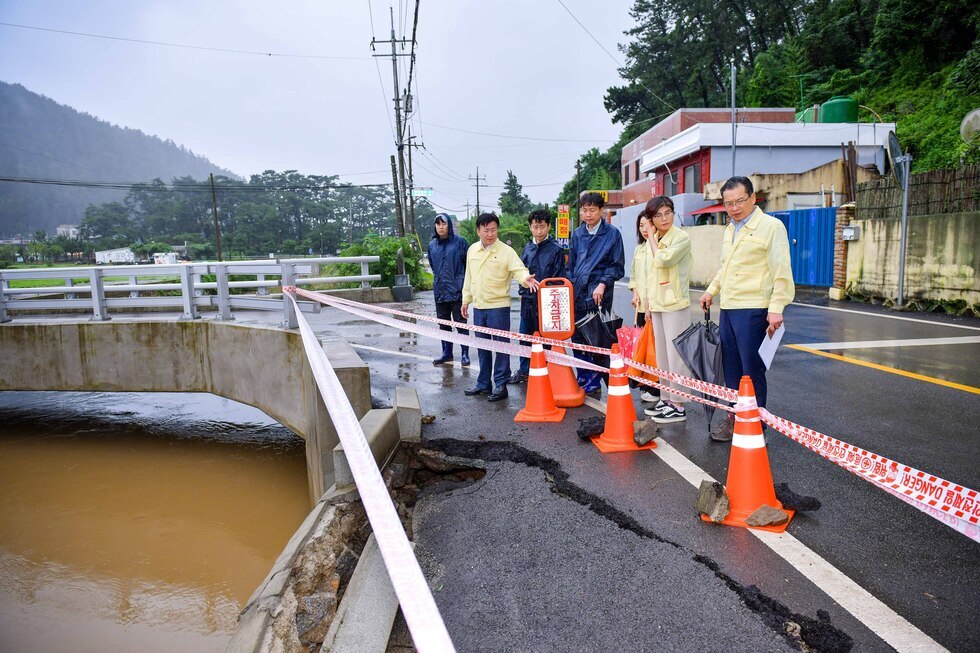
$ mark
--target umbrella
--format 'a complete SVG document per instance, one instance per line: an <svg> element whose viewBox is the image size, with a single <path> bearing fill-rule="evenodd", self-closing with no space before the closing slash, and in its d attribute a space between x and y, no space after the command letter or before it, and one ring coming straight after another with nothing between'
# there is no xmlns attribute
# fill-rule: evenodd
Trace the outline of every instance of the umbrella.
<svg viewBox="0 0 980 653"><path fill-rule="evenodd" d="M724 373L720 332L719 326L711 321L709 312L705 310L704 321L694 323L673 340L676 349L678 353L688 366L694 378L710 383L724 385ZM711 420L714 412L714 407L705 405L709 433Z"/></svg>

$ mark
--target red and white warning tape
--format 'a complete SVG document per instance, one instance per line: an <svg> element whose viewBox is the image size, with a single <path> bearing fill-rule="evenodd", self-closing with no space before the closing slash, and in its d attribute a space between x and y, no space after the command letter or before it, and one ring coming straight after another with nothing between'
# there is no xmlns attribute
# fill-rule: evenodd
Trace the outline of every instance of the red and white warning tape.
<svg viewBox="0 0 980 653"><path fill-rule="evenodd" d="M607 356L611 354L610 349L538 336L515 333L510 331L472 325L375 305L364 304L347 299L306 290L286 285L282 290L351 312L364 311L372 313L384 313L406 318L415 321L422 321L486 334L494 337L562 347ZM629 366L675 382L691 389L732 402L737 401L737 392L729 388L709 383L642 364L632 361L628 361ZM518 350L486 346L486 340L481 340L476 344L465 336L466 342L445 336L450 332L440 331L440 339L526 357L530 356L529 347L522 347ZM596 366L575 358L573 366L604 372L608 372L607 368ZM549 355L548 359L562 364L571 365L560 359L560 354L553 357ZM363 313L356 313L364 317Z"/></svg>
<svg viewBox="0 0 980 653"><path fill-rule="evenodd" d="M980 542L980 493L833 438L774 415L760 407L759 411L763 421L776 430L825 458L846 469L976 541ZM530 357L530 347L499 340L477 338L431 327L423 327L413 322L423 321L484 333L497 338L560 346L610 356L610 350L592 346L461 323L354 301L292 287L283 287L285 293L294 293L364 318L421 335L512 355ZM737 408L637 376L638 372L644 372L675 382L693 390L729 402L738 402L738 391L666 371L630 360L626 362L630 369L630 378L643 385L660 389L727 412L736 412ZM589 362L548 350L544 352L549 361L572 367L609 373L609 369ZM377 313L385 313L408 319L412 322L386 317Z"/></svg>
<svg viewBox="0 0 980 653"><path fill-rule="evenodd" d="M359 493L416 648L425 652L454 652L455 649L386 487L357 417L338 378L328 360L320 343L296 305L298 322L303 343L315 380L340 439ZM289 297L295 306L295 299Z"/></svg>
<svg viewBox="0 0 980 653"><path fill-rule="evenodd" d="M760 407L760 413L764 421L774 429L814 452L894 495L976 541L980 541L980 498L977 491L964 487L831 437L772 414Z"/></svg>

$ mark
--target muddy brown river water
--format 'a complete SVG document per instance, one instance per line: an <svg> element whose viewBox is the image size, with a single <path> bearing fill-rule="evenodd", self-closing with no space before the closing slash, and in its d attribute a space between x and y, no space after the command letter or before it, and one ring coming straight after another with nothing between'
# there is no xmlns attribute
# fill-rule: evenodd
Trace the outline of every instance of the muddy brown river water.
<svg viewBox="0 0 980 653"><path fill-rule="evenodd" d="M106 653L138 650L142 652L221 651L232 634L238 614L309 510L303 441L256 409L209 395L50 393L0 393L0 652L73 650Z"/></svg>

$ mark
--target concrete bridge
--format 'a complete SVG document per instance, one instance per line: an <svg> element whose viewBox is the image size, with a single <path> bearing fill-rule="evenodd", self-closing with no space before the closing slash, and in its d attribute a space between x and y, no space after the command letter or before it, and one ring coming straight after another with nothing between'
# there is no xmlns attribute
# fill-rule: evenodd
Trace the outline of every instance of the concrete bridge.
<svg viewBox="0 0 980 653"><path fill-rule="evenodd" d="M305 439L310 501L315 502L334 481L332 453L339 439L318 392L298 333L260 325L245 325L209 320L184 321L168 320L118 319L108 322L49 320L0 325L0 348L7 363L0 377L0 390L120 392L207 392L257 407ZM338 338L321 341L359 419L371 409L369 369L346 342Z"/></svg>

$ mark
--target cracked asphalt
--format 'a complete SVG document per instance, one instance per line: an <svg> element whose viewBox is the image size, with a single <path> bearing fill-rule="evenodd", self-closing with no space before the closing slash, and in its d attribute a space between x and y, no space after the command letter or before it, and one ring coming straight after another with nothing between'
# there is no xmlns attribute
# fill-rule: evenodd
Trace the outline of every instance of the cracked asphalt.
<svg viewBox="0 0 980 653"><path fill-rule="evenodd" d="M512 387L509 400L493 404L461 394L475 382L476 369L430 365L439 343L325 308L308 319L318 333L344 336L370 366L374 405L391 405L397 385L410 385L418 390L423 412L436 420L423 428L423 445L477 460L489 473L468 486L428 486L420 495L414 518L416 550L458 651L777 651L781 650L888 651L894 648L746 530L704 524L694 514L695 489L652 452L604 455L575 435L579 421L600 414L588 407L569 410L562 424L514 424L513 415L524 404L524 386ZM980 633L974 616L980 603L980 546L778 434L769 433L768 451L775 481L822 500L821 511L797 515L787 531L936 641L924 650L980 651ZM776 414L974 488L980 488L978 395L782 347L770 375L770 409ZM953 324L980 327L979 322L912 316L925 323L882 318L880 309L833 303L854 313L794 305L787 310L787 343L975 336ZM975 384L978 344L939 345L896 351L868 349L842 351L848 356L912 371L925 359L931 368L920 372L962 384ZM703 409L692 407L686 424L664 426L661 438L723 483L727 473L728 447L708 442ZM434 315L430 292L401 308ZM619 292L616 308L628 315L625 293Z"/></svg>

